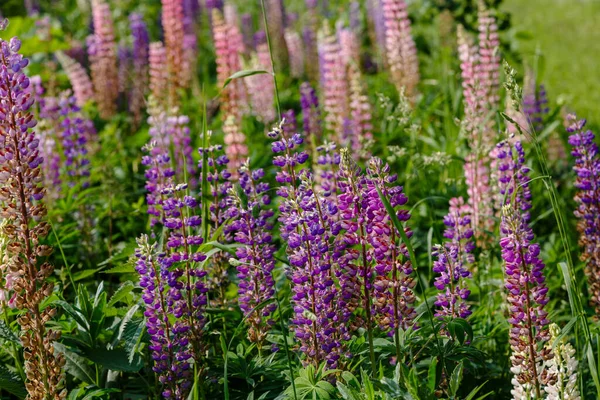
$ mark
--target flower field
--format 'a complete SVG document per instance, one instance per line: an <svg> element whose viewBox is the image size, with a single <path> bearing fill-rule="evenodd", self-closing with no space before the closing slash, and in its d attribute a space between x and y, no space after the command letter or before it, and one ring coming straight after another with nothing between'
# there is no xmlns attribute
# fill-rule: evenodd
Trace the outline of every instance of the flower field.
<svg viewBox="0 0 600 400"><path fill-rule="evenodd" d="M427 1L391 0L255 0L2 0L0 10L0 399L232 399L262 400L523 399L600 399L600 157L594 125L576 107L583 102L547 89L544 56L520 53L508 14L498 0ZM557 71L549 71L555 88Z"/></svg>

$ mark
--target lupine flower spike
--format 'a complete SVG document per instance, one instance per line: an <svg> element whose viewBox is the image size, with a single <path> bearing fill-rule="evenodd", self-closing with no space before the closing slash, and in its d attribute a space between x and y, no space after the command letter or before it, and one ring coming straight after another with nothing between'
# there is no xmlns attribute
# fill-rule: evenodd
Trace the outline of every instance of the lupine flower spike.
<svg viewBox="0 0 600 400"><path fill-rule="evenodd" d="M560 335L561 331L557 324L551 324L549 328L551 336L547 346L552 349L554 355L552 359L548 361L547 378L548 384L544 389L548 395L547 400L581 400L578 387L578 363L575 350L571 344L565 338Z"/></svg>
<svg viewBox="0 0 600 400"><path fill-rule="evenodd" d="M182 65L184 58L184 29L183 24L184 20L182 0L161 0L162 6L162 24L165 34L165 45L168 70L168 91L169 107L174 107L178 105L178 89L187 87L187 83L184 75L185 71Z"/></svg>
<svg viewBox="0 0 600 400"><path fill-rule="evenodd" d="M145 94L149 79L149 33L141 15L134 13L129 16L131 34L133 38L133 48L132 52L133 62L133 68L132 89L129 102L129 109L133 116L135 127L141 123Z"/></svg>
<svg viewBox="0 0 600 400"><path fill-rule="evenodd" d="M541 399L544 390L545 364L552 357L551 350L546 345L549 338L548 325L548 313L543 309L549 300L547 296L548 289L545 284L544 271L544 264L540 258L540 245L533 242L534 234L529 225L530 220L531 194L528 184L528 175L529 169L525 164L524 152L521 143L517 141L513 147L505 141L498 145L498 163L501 192L505 197L500 228L501 237L500 244L505 265L505 287L508 293L507 300L510 306L510 315L508 321L511 325L509 341L512 351L511 358L513 378L513 398L520 399L534 398Z"/></svg>
<svg viewBox="0 0 600 400"><path fill-rule="evenodd" d="M37 262L50 255L53 250L48 246L40 243L48 234L51 225L44 221L47 209L42 201L46 191L40 184L42 180L40 166L42 159L39 149L39 139L31 129L37 124L30 111L34 101L28 89L30 81L23 71L29 61L18 53L22 44L16 36L8 42L0 39L0 201L2 205L0 217L7 222L2 231L7 238L6 255L0 266L3 276L11 275L8 287L11 293L8 305L19 310L18 322L21 328L21 341L25 350L26 389L30 400L60 399L65 398L67 393L62 388L64 377L62 369L65 357L54 350L54 342L60 338L60 332L48 328L47 323L56 315L56 309L41 304L53 293L53 286L48 280L55 268L47 262Z"/></svg>
<svg viewBox="0 0 600 400"><path fill-rule="evenodd" d="M600 154L594 140L595 136L593 132L585 129L586 120L577 120L576 116L570 114L567 118L571 125L566 129L570 134L569 143L572 147L572 154L575 159L574 170L577 176L574 186L578 189L575 199L577 207L574 213L578 220L577 229L579 233L579 243L583 250L581 258L586 264L586 273L592 305L596 308L596 315L600 317Z"/></svg>
<svg viewBox="0 0 600 400"><path fill-rule="evenodd" d="M56 55L59 61L68 77L70 82L79 107L83 107L88 101L94 98L94 90L92 82L83 67L76 61L62 52L58 52Z"/></svg>

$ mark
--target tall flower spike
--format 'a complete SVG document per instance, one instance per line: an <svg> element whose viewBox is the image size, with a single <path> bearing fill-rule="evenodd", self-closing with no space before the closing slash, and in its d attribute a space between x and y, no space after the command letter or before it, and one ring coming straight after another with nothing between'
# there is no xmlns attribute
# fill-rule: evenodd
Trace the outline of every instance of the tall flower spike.
<svg viewBox="0 0 600 400"><path fill-rule="evenodd" d="M82 115L74 97L68 92L61 94L58 104L60 108L60 129L62 142L62 146L65 157L65 164L66 180L71 187L79 184L84 188L89 187L90 166L89 168L90 161L88 157L88 141L92 133L89 129L93 129L93 124Z"/></svg>
<svg viewBox="0 0 600 400"><path fill-rule="evenodd" d="M258 74L244 79L247 83L251 101L253 112L260 121L266 124L274 121L276 117L274 101L275 101L275 89L272 77L268 74ZM257 41L256 50L256 54L251 61L252 68L270 71L271 65L269 51L264 32L259 32L256 36Z"/></svg>
<svg viewBox="0 0 600 400"><path fill-rule="evenodd" d="M367 154L362 154L363 147L363 143L372 139L372 135L371 106L363 82L362 76L360 70L355 62L351 62L348 66L348 74L350 86L350 102L351 134L348 143L354 152L360 154L362 158L369 158Z"/></svg>
<svg viewBox="0 0 600 400"><path fill-rule="evenodd" d="M188 362L190 358L185 337L178 336L175 328L170 318L170 305L171 299L166 298L167 282L170 272L163 266L164 255L159 254L156 244L151 244L146 234L137 239L138 246L135 252L137 259L135 268L140 276L140 286L142 290L142 298L146 308L144 314L146 318L146 324L150 338L150 349L154 364L152 369L158 375L158 379L163 387L162 395L166 398L182 398L186 390L184 386L191 379L191 373Z"/></svg>
<svg viewBox="0 0 600 400"><path fill-rule="evenodd" d="M524 152L520 142L516 142L513 147L505 141L498 145L498 165L500 177L501 192L505 197L500 228L502 255L505 265L505 286L508 293L507 300L510 306L510 315L508 321L511 325L509 333L509 342L512 350L511 359L513 378L513 398L523 399L530 398L541 399L544 390L545 362L551 358L551 349L545 346L549 338L548 325L548 314L543 307L549 302L543 273L544 264L540 258L540 245L533 242L534 234L529 225L531 202L531 195L528 185L528 167L524 165Z"/></svg>
<svg viewBox="0 0 600 400"><path fill-rule="evenodd" d="M578 175L574 184L578 191L574 198L577 204L577 208L574 213L578 220L577 229L579 233L579 243L583 250L581 258L585 263L591 302L596 311L596 315L600 316L600 157L598 147L594 141L595 136L592 131L585 129L586 120L577 120L576 116L570 114L567 118L571 125L566 129L570 134L569 143L572 147L572 154L575 159L574 171Z"/></svg>
<svg viewBox="0 0 600 400"><path fill-rule="evenodd" d="M42 200L46 191L40 184L42 180L40 168L42 161L38 147L39 139L31 129L37 124L30 111L34 101L27 89L30 83L23 70L28 64L28 60L18 53L22 44L16 36L8 42L0 39L0 200L2 205L0 217L8 222L3 229L8 241L6 257L1 264L2 275L10 274L14 279L11 283L12 297L9 302L19 310L18 322L21 327L21 341L25 350L26 387L29 399L37 400L66 398L66 390L62 390L64 357L55 351L53 344L60 336L60 331L54 331L46 326L56 313L56 309L41 305L52 294L53 286L48 280L55 270L48 262L37 262L51 254L51 248L39 242L48 235L51 226L43 220L46 215L46 209Z"/></svg>
<svg viewBox="0 0 600 400"><path fill-rule="evenodd" d="M321 143L322 138L321 115L318 98L314 89L308 82L303 82L300 87L300 100L302 112L303 130L306 146L309 153Z"/></svg>
<svg viewBox="0 0 600 400"><path fill-rule="evenodd" d="M289 66L289 56L284 34L284 24L285 12L284 5L282 0L265 0L266 5L267 21L270 33L270 38L272 45L273 56L276 70L281 71L287 70Z"/></svg>
<svg viewBox="0 0 600 400"><path fill-rule="evenodd" d="M61 65L68 77L70 82L79 107L83 107L88 101L94 98L94 91L93 84L82 65L62 52L58 52L56 55Z"/></svg>
<svg viewBox="0 0 600 400"><path fill-rule="evenodd" d="M438 245L434 252L437 258L433 266L433 272L440 274L436 278L434 284L439 291L435 304L437 308L435 315L439 318L447 317L456 318L465 318L472 314L466 301L470 293L466 281L472 277L469 267L475 260L471 253L474 248L472 240L473 232L470 219L471 209L461 198L451 198L449 214L444 217L445 230L444 237L449 240L442 246Z"/></svg>
<svg viewBox="0 0 600 400"><path fill-rule="evenodd" d="M184 29L183 24L184 20L182 0L161 0L162 6L162 15L161 19L163 28L165 35L165 43L168 71L168 92L169 106L172 107L178 105L178 89L186 87L184 72L182 65L184 58Z"/></svg>
<svg viewBox="0 0 600 400"><path fill-rule="evenodd" d="M130 48L124 45L119 45L117 53L118 55L118 90L120 94L125 94L129 88L130 77L130 73L132 65L132 53Z"/></svg>
<svg viewBox="0 0 600 400"><path fill-rule="evenodd" d="M544 389L548 395L547 400L581 400L578 387L578 363L575 350L571 344L567 342L566 338L560 335L561 331L557 324L552 323L549 328L551 336L548 347L553 349L554 357L548 362L547 377L549 383Z"/></svg>
<svg viewBox="0 0 600 400"><path fill-rule="evenodd" d="M268 196L269 187L268 183L262 181L265 172L261 169L250 171L248 162L240 168L239 177L240 186L245 200L244 202L240 196L232 187L230 193L233 205L230 209L229 215L232 220L231 227L235 232L235 241L243 246L236 248L237 268L239 281L238 288L238 302L250 327L248 333L249 340L261 347L271 326L274 322L271 316L277 306L272 302L259 309L259 305L274 299L275 292L273 274L275 248L271 231L273 227L271 219L275 213L268 208L272 199Z"/></svg>
<svg viewBox="0 0 600 400"><path fill-rule="evenodd" d="M479 38L478 62L475 69L479 85L478 90L478 98L483 100L489 112L499 108L500 63L498 28L496 20L489 10L485 6L484 2L480 0L479 5L478 26Z"/></svg>
<svg viewBox="0 0 600 400"><path fill-rule="evenodd" d="M88 38L88 54L90 58L92 77L95 93L95 98L98 105L101 117L106 119L112 116L116 112L118 93L118 78L117 57L113 22L109 5L102 0L92 0L92 12L94 28L94 35Z"/></svg>
<svg viewBox="0 0 600 400"><path fill-rule="evenodd" d="M302 39L299 33L294 30L288 27L285 31L285 38L289 53L289 57L290 73L292 77L296 78L300 78L304 73L304 64L305 62L303 50Z"/></svg>
<svg viewBox="0 0 600 400"><path fill-rule="evenodd" d="M142 116L144 101L149 79L149 34L145 23L141 15L133 12L129 17L131 34L133 39L133 48L132 52L133 62L133 75L132 82L133 86L131 92L129 102L129 110L133 115L134 126L139 126L142 120Z"/></svg>
<svg viewBox="0 0 600 400"><path fill-rule="evenodd" d="M149 70L150 80L149 84L151 93L155 100L159 101L163 104L163 108L167 107L164 95L167 89L168 85L167 60L166 50L162 42L152 42L149 47Z"/></svg>
<svg viewBox="0 0 600 400"><path fill-rule="evenodd" d="M409 98L414 99L419 81L419 67L416 46L411 34L411 23L408 17L407 6L404 0L382 0L382 8L385 30L385 41L387 53L387 61L389 65L393 82L399 90L404 87Z"/></svg>
<svg viewBox="0 0 600 400"><path fill-rule="evenodd" d="M346 76L346 69L343 63L340 46L335 36L330 30L329 25L324 25L319 37L319 55L321 74L321 83L323 90L323 109L325 113L325 125L338 143L343 144L344 132L343 134L344 121L349 117L348 98L348 86Z"/></svg>
<svg viewBox="0 0 600 400"><path fill-rule="evenodd" d="M343 341L349 339L347 329L343 323L343 315L336 302L337 290L334 284L333 257L330 239L335 225L332 220L337 211L335 207L327 206L321 197L315 194L311 172L306 169L297 170L308 160L308 155L297 148L304 142L299 134L288 135L280 124L269 135L277 140L272 143L272 150L276 155L273 160L274 165L280 168L275 178L280 185L278 193L282 198L279 220L282 240L288 243L287 249L290 268L288 274L292 282L292 302L294 309L294 316L292 322L296 337L300 344L299 351L305 356L303 363L317 366L325 360L328 368L335 368L343 351Z"/></svg>
<svg viewBox="0 0 600 400"><path fill-rule="evenodd" d="M493 199L490 188L490 172L484 161L480 159L478 160L475 154L470 154L464 167L467 190L469 197L467 202L472 209L471 223L476 241L477 247L486 248L489 244L489 234L494 230L493 210L492 203Z"/></svg>

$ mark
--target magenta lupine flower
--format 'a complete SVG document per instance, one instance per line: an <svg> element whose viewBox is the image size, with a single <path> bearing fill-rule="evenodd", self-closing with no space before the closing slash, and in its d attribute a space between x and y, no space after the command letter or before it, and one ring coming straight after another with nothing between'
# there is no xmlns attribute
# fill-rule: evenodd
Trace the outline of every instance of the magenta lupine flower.
<svg viewBox="0 0 600 400"><path fill-rule="evenodd" d="M277 193L283 198L279 208L280 213L279 220L282 240L288 243L287 251L290 266L289 275L292 282L294 317L291 322L297 339L300 344L299 351L305 355L303 363L317 365L325 360L329 368L335 368L343 349L343 341L349 339L347 329L342 322L341 310L338 311L336 302L337 290L334 284L333 259L330 239L335 225L332 219L338 210L315 193L312 175L307 169L297 169L308 160L308 155L297 148L304 142L299 134L288 136L279 125L269 135L277 140L272 143L272 150L276 155L272 163L280 168L275 179L281 184Z"/></svg>
<svg viewBox="0 0 600 400"><path fill-rule="evenodd" d="M254 309L260 304L274 298L275 293L273 276L275 247L273 243L272 233L273 225L271 221L274 213L269 207L271 200L268 194L269 184L262 181L265 172L261 169L251 171L247 162L240 168L239 177L240 185L246 200L242 200L235 190L230 190L233 205L227 215L232 218L231 229L235 231L235 241L243 246L236 249L238 278L238 302L250 327L248 333L249 340L262 346L270 327L274 322L271 315L276 310L276 304L271 302L259 310Z"/></svg>
<svg viewBox="0 0 600 400"><path fill-rule="evenodd" d="M351 134L349 138L348 143L354 152L360 154L364 142L372 139L371 106L363 82L363 78L359 68L355 62L351 62L348 66L348 75L350 86L350 105Z"/></svg>
<svg viewBox="0 0 600 400"><path fill-rule="evenodd" d="M433 253L437 258L433 266L433 272L439 274L436 278L434 284L439 291L435 304L437 308L435 315L439 318L447 317L456 318L466 318L472 313L466 301L470 293L467 284L472 275L469 267L474 263L474 258L471 253L474 248L472 240L473 232L470 219L471 207L465 204L461 196L460 198L451 198L449 212L444 219L445 226L444 237L449 240L442 245L437 245Z"/></svg>
<svg viewBox="0 0 600 400"><path fill-rule="evenodd" d="M100 114L102 118L109 118L116 112L118 93L118 78L117 55L113 22L109 5L102 0L92 0L92 11L94 30L94 34L88 38L88 54L90 61L90 65L95 93L95 99L98 104Z"/></svg>
<svg viewBox="0 0 600 400"><path fill-rule="evenodd" d="M583 250L581 258L585 263L591 301L596 310L596 314L600 316L600 158L598 148L594 141L595 136L592 131L585 129L586 120L577 120L575 115L568 115L568 119L572 124L566 129L570 133L569 142L573 149L571 153L575 159L575 164L573 168L577 175L574 186L579 190L574 199L579 204L574 213L578 219L579 243Z"/></svg>
<svg viewBox="0 0 600 400"><path fill-rule="evenodd" d="M53 285L48 279L54 273L54 267L49 262L44 262L53 250L43 243L51 227L45 220L47 210L43 201L45 190L42 185L40 166L42 162L39 146L39 138L33 130L37 123L31 111L35 101L29 88L30 81L23 71L30 61L19 53L21 42L16 36L8 41L0 39L0 201L2 205L0 217L7 222L3 230L6 241L6 248L0 263L0 276L9 275L12 293L8 305L18 310L18 322L21 328L20 338L25 354L25 385L30 399L61 398L66 395L62 388L65 378L63 372L64 356L54 351L54 342L60 338L60 332L46 326L56 313L55 309L45 304L47 299L53 293ZM0 30L4 29L4 23L0 23Z"/></svg>
<svg viewBox="0 0 600 400"><path fill-rule="evenodd" d="M133 61L133 65L132 88L129 100L129 110L133 115L134 125L138 126L141 122L145 96L149 80L149 34L145 23L142 16L136 13L132 13L129 17L130 27L133 43L132 55Z"/></svg>
<svg viewBox="0 0 600 400"><path fill-rule="evenodd" d="M321 77L321 83L323 94L323 109L325 113L325 124L327 129L331 132L338 143L343 144L343 131L344 119L348 118L349 114L348 101L348 85L346 77L345 68L342 58L340 46L335 35L330 32L329 28L325 26L323 31L320 32L319 43L319 54Z"/></svg>
<svg viewBox="0 0 600 400"><path fill-rule="evenodd" d="M149 84L151 93L155 100L163 104L167 107L164 94L166 93L168 85L167 60L166 50L162 42L152 42L149 47L149 73L150 79Z"/></svg>
<svg viewBox="0 0 600 400"><path fill-rule="evenodd" d="M304 73L304 66L305 61L304 56L302 38L298 32L290 28L286 28L285 33L285 38L288 49L289 57L290 73L292 77L296 78L300 78Z"/></svg>
<svg viewBox="0 0 600 400"><path fill-rule="evenodd" d="M183 25L184 19L182 0L161 0L162 8L162 15L161 20L163 28L168 70L168 92L169 106L173 107L178 104L178 89L186 87L185 76L183 76L184 70L182 66L184 59L184 29Z"/></svg>
<svg viewBox="0 0 600 400"><path fill-rule="evenodd" d="M343 64L348 66L351 62L356 64L360 63L360 43L357 36L355 32L348 28L344 28L340 26L337 31L338 38L340 45L340 52Z"/></svg>
<svg viewBox="0 0 600 400"><path fill-rule="evenodd" d="M545 345L549 338L547 313L544 308L548 301L544 275L544 265L540 257L540 245L533 242L534 234L529 225L531 202L531 195L528 185L528 175L529 169L525 164L524 152L521 143L517 142L512 146L505 141L498 145L498 163L501 192L505 197L500 228L502 253L505 264L505 286L508 292L507 300L510 305L510 316L508 321L511 325L509 342L512 350L511 358L514 388L512 392L515 398L541 398L544 368L544 362L551 355L551 351Z"/></svg>
<svg viewBox="0 0 600 400"><path fill-rule="evenodd" d="M318 98L314 89L308 82L303 82L300 87L300 100L302 112L303 130L305 141L309 152L321 143L322 138L321 115Z"/></svg>
<svg viewBox="0 0 600 400"><path fill-rule="evenodd" d="M62 52L58 52L56 55L61 65L68 77L79 107L83 107L89 100L94 98L94 90L92 82L87 73L80 63L76 61Z"/></svg>
<svg viewBox="0 0 600 400"><path fill-rule="evenodd" d="M170 319L170 309L169 302L166 298L167 281L170 275L164 264L164 254L159 254L156 244L150 244L147 236L143 235L137 239L138 246L135 253L137 258L135 268L140 276L140 286L142 290L142 298L146 307L144 314L146 318L146 324L150 338L150 349L154 363L152 370L158 375L159 382L163 385L162 397L179 399L183 398L188 389L192 371L189 362L191 355L188 350L188 345L186 337L179 334L180 329L175 329Z"/></svg>
<svg viewBox="0 0 600 400"><path fill-rule="evenodd" d="M477 246L485 248L489 245L489 234L493 231L494 227L493 197L490 188L490 172L484 161L471 154L468 157L464 167L465 171L465 178L469 197L467 202L472 209L471 221Z"/></svg>
<svg viewBox="0 0 600 400"><path fill-rule="evenodd" d="M404 87L409 98L413 98L416 94L416 87L420 80L418 59L416 46L411 34L411 23L408 17L407 7L404 0L382 0L382 9L385 31L385 47L387 51L387 61L389 65L393 82L399 91Z"/></svg>

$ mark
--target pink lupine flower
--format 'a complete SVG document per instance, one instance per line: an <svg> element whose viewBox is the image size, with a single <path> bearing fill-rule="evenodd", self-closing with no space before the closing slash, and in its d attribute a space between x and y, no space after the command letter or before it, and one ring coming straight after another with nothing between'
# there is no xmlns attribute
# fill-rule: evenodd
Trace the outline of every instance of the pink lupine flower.
<svg viewBox="0 0 600 400"><path fill-rule="evenodd" d="M178 102L178 89L187 87L187 82L185 82L184 69L182 69L182 64L184 60L184 29L183 24L184 20L182 0L161 0L162 6L162 24L164 31L166 53L167 57L169 91L168 89L169 106L175 106Z"/></svg>
<svg viewBox="0 0 600 400"><path fill-rule="evenodd" d="M467 187L467 192L469 196L468 203L472 210L472 217L471 221L477 246L485 249L489 243L489 234L494 228L492 197L490 186L490 172L483 160L476 158L474 154L470 154L464 167Z"/></svg>
<svg viewBox="0 0 600 400"><path fill-rule="evenodd" d="M350 105L351 135L349 144L354 152L359 153L362 149L362 143L373 138L372 133L371 106L363 83L362 76L356 62L351 62L348 67L348 75L350 86Z"/></svg>
<svg viewBox="0 0 600 400"><path fill-rule="evenodd" d="M478 22L479 38L478 61L475 70L479 84L478 93L478 97L483 100L490 110L496 110L499 106L499 78L500 66L499 45L498 28L495 18L491 15L490 10L486 9L483 2L480 3Z"/></svg>
<svg viewBox="0 0 600 400"><path fill-rule="evenodd" d="M225 148L225 152L230 161L229 163L229 167L233 174L236 175L237 171L236 171L242 164L247 157L248 153L248 148L246 144L246 137L240 130L239 126L235 121L233 115L230 115L225 122L223 126Z"/></svg>
<svg viewBox="0 0 600 400"><path fill-rule="evenodd" d="M341 49L336 37L332 34L327 26L320 32L319 43L319 57L321 73L321 81L323 93L323 108L325 112L325 122L326 128L335 136L337 143L343 143L344 132L343 134L344 121L349 118L348 99L348 87L345 69L341 53Z"/></svg>
<svg viewBox="0 0 600 400"><path fill-rule="evenodd" d="M70 82L79 107L83 107L88 101L94 97L94 88L92 82L84 68L76 61L62 52L58 52L57 57L64 70L68 77Z"/></svg>
<svg viewBox="0 0 600 400"><path fill-rule="evenodd" d="M92 12L94 28L94 34L88 38L88 55L90 59L90 64L95 93L95 99L98 104L99 111L102 118L109 118L116 112L118 93L118 78L117 57L113 22L109 5L102 0L92 0Z"/></svg>
<svg viewBox="0 0 600 400"><path fill-rule="evenodd" d="M404 0L382 0L383 13L385 30L385 39L387 54L387 60L390 68L392 79L398 90L404 87L409 98L413 98L416 94L416 87L420 79L416 45L411 34L411 25L408 15L406 4Z"/></svg>
<svg viewBox="0 0 600 400"><path fill-rule="evenodd" d="M360 61L360 43L355 32L350 29L346 28L338 28L338 39L340 44L342 61L346 66L352 62L359 65Z"/></svg>
<svg viewBox="0 0 600 400"><path fill-rule="evenodd" d="M153 97L158 101L164 101L164 95L167 89L168 84L167 61L166 50L161 42L152 42L149 47L149 58L150 90Z"/></svg>
<svg viewBox="0 0 600 400"><path fill-rule="evenodd" d="M303 75L304 71L304 55L303 50L302 39L299 33L294 30L287 28L285 31L285 37L288 49L289 56L290 72L291 76L295 78L299 78Z"/></svg>

